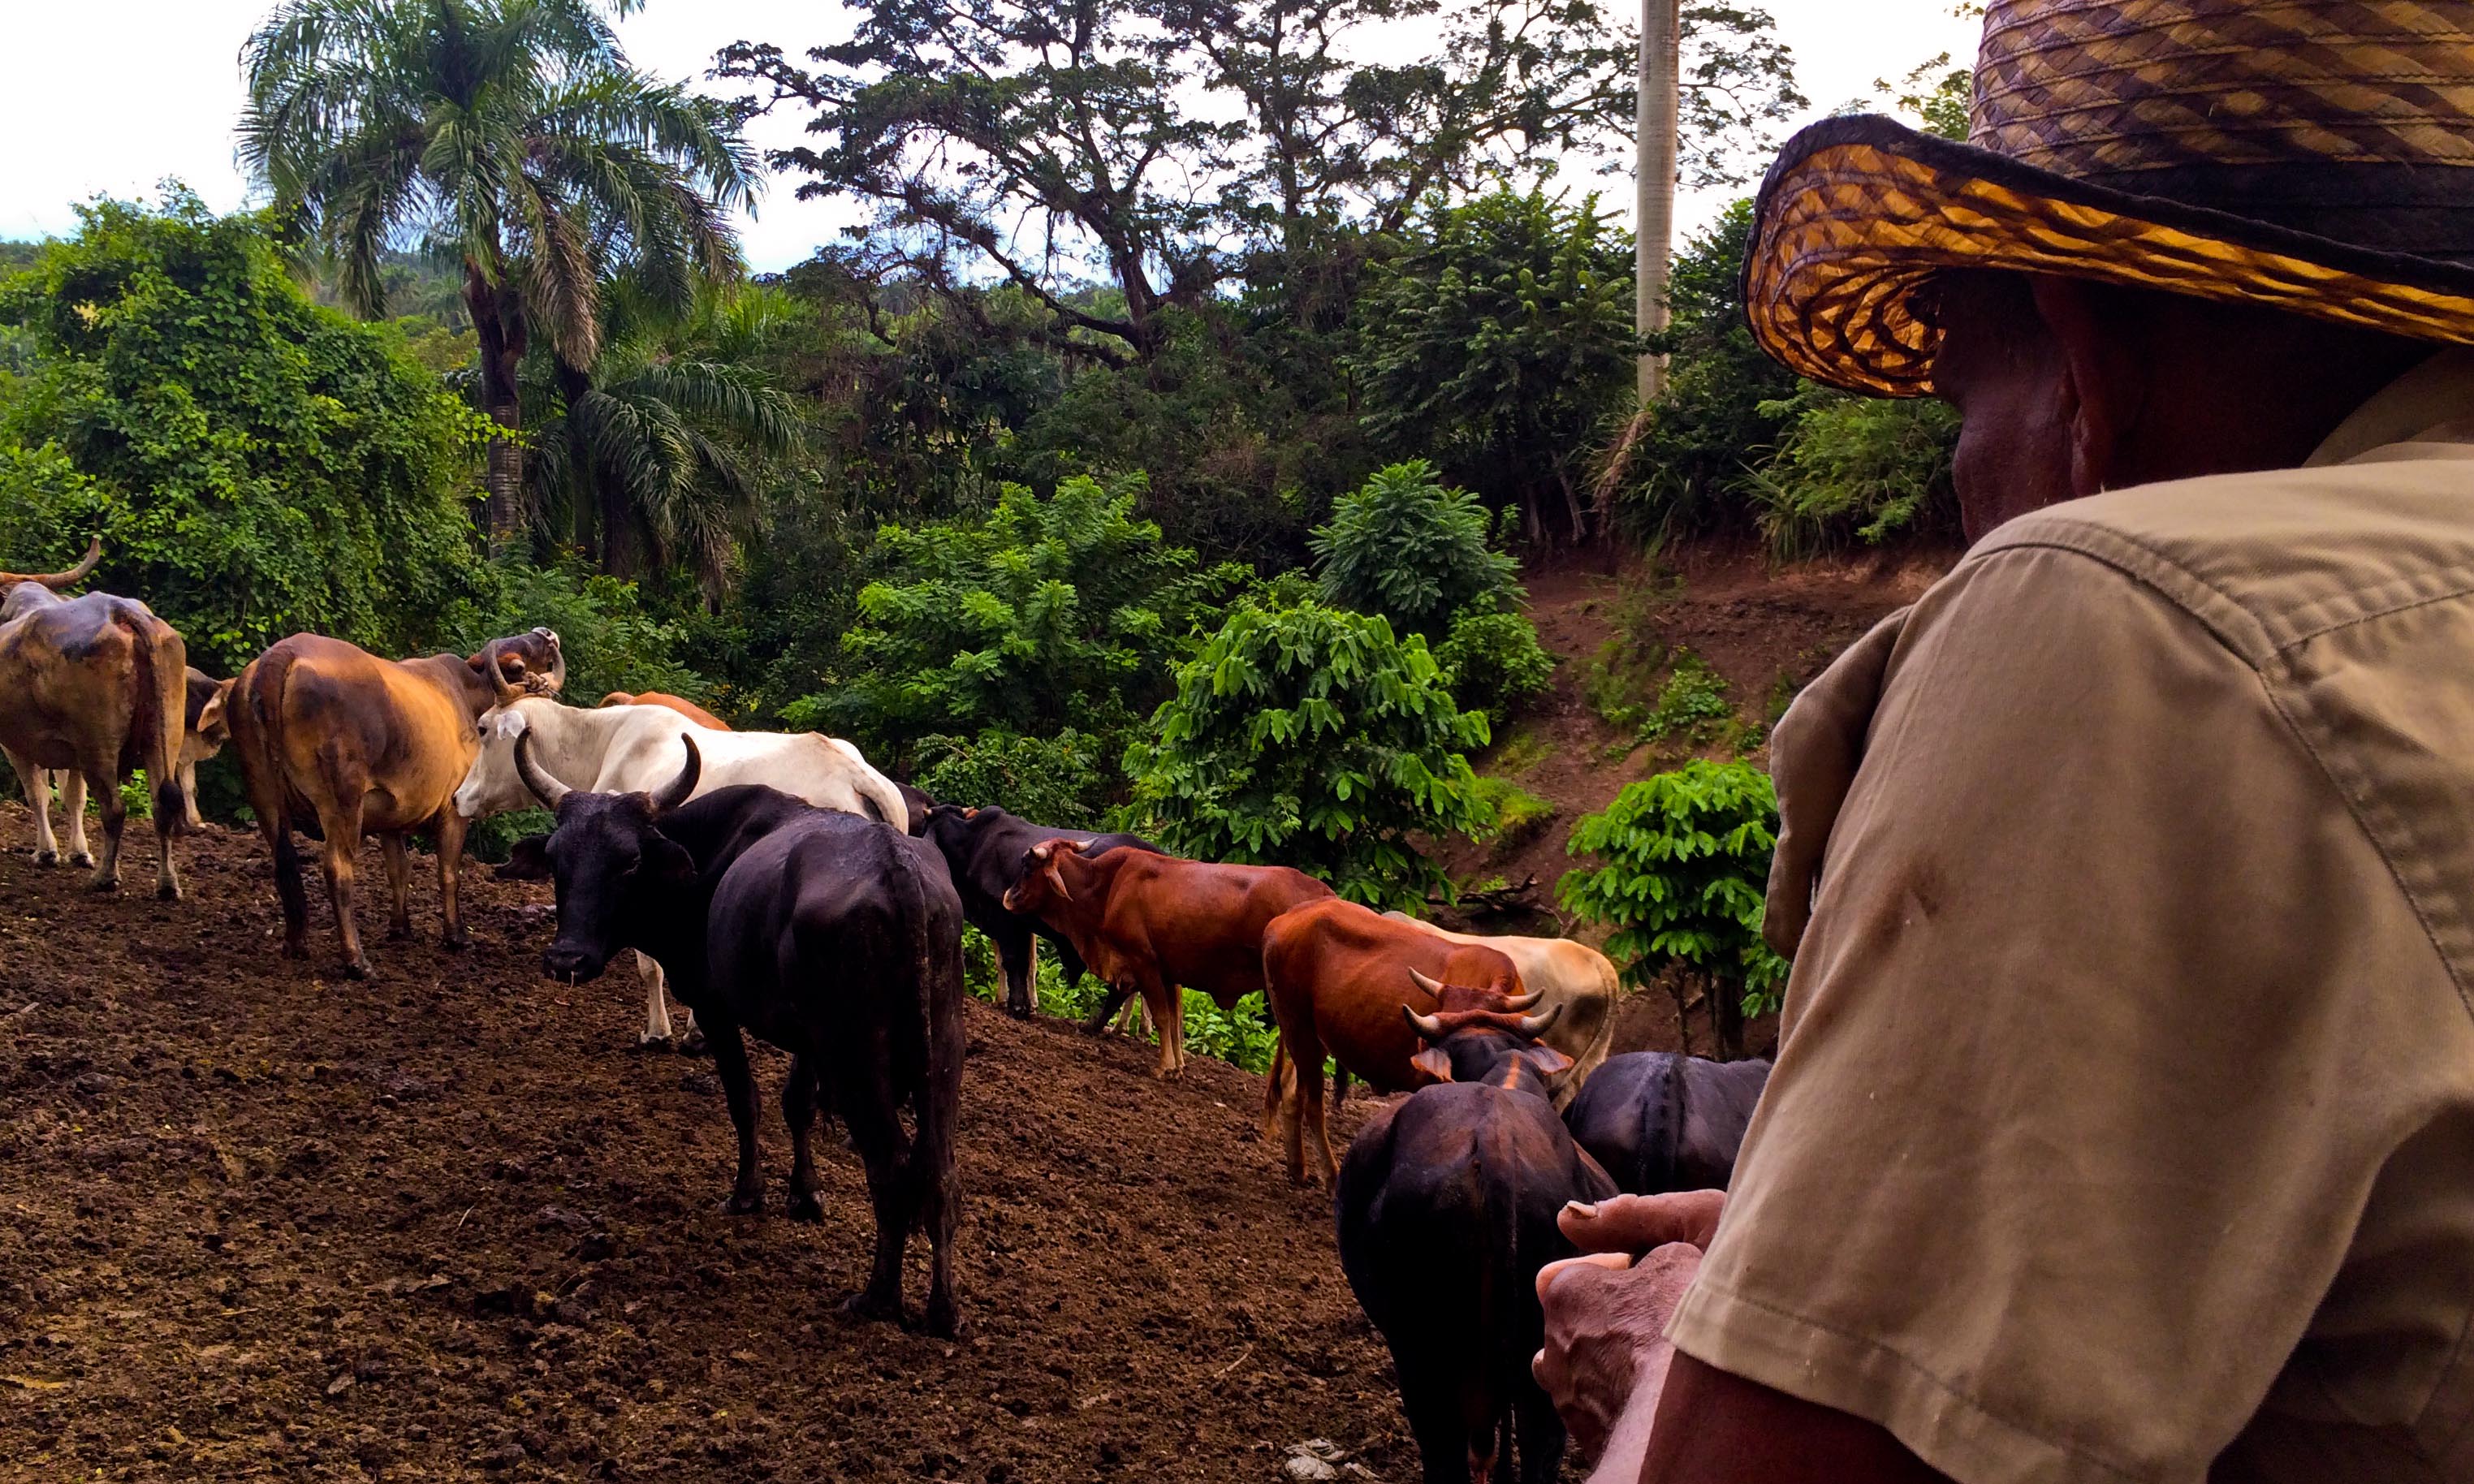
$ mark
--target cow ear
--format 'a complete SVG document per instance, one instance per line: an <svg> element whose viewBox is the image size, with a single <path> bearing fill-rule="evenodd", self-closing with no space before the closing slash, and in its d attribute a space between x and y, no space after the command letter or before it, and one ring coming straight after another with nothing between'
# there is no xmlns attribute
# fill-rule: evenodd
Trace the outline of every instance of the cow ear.
<svg viewBox="0 0 2474 1484"><path fill-rule="evenodd" d="M546 853L547 834L538 834L519 839L513 845L509 860L496 869L495 874L498 880L546 880L552 875Z"/></svg>
<svg viewBox="0 0 2474 1484"><path fill-rule="evenodd" d="M228 699L235 681L227 679L218 685L201 708L193 732L200 738L221 741L229 735L227 717L228 713Z"/></svg>
<svg viewBox="0 0 2474 1484"><path fill-rule="evenodd" d="M644 872L657 879L675 882L691 881L696 873L693 857L687 849L666 837L655 835L647 844L643 857Z"/></svg>
<svg viewBox="0 0 2474 1484"><path fill-rule="evenodd" d="M1411 1063L1414 1067L1430 1075L1439 1083L1453 1082L1450 1058L1441 1047L1428 1046L1411 1058Z"/></svg>
<svg viewBox="0 0 2474 1484"><path fill-rule="evenodd" d="M1526 1059L1544 1076L1551 1077L1562 1075L1575 1065L1573 1058L1556 1048L1540 1044L1533 1046L1524 1053Z"/></svg>

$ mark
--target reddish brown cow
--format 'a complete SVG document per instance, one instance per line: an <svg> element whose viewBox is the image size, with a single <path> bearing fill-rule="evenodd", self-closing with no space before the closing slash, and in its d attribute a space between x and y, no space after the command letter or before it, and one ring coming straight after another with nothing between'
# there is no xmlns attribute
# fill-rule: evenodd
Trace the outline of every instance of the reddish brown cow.
<svg viewBox="0 0 2474 1484"><path fill-rule="evenodd" d="M484 710L524 693L552 693L565 677L557 635L541 627L526 635L493 641L470 660L448 654L400 661L383 660L342 641L303 633L280 641L244 669L227 702L226 718L254 808L270 846L285 921L284 956L306 958L306 898L291 831L295 820L314 821L324 840L323 868L350 978L368 977L352 910L355 858L364 834L379 838L392 890L391 937L410 936L405 834L430 830L437 847L446 947L467 946L456 904L457 864L468 824L451 803L479 748L475 720Z"/></svg>
<svg viewBox="0 0 2474 1484"><path fill-rule="evenodd" d="M1035 915L1068 939L1089 969L1109 985L1108 995L1085 1028L1097 1033L1131 994L1139 994L1160 1034L1159 1078L1178 1077L1184 1062L1180 985L1203 992L1224 1010L1265 985L1260 954L1265 926L1298 905L1333 896L1328 885L1288 867L1215 864L1124 848L1086 857L1078 841L1060 839L1042 841L1026 852L1024 871L1001 900L1007 912ZM1274 1079L1267 1091L1267 1108L1279 1084Z"/></svg>
<svg viewBox="0 0 2474 1484"><path fill-rule="evenodd" d="M45 575L0 572L0 744L19 780L36 820L36 864L56 864L59 855L50 823L50 770L61 770L75 864L85 864L83 808L89 790L101 805L106 845L90 882L97 890L119 886L118 856L127 813L119 786L135 768L144 767L154 795L154 820L160 846L158 896L176 901L181 893L171 844L187 816L179 761L184 729L185 645L181 636L141 602L98 592L64 599L58 592L88 575L102 556L98 538L76 568Z"/></svg>
<svg viewBox="0 0 2474 1484"><path fill-rule="evenodd" d="M597 703L599 707L633 705L648 705L664 707L686 717L698 725L720 731L730 731L730 727L708 711L681 697L663 693L629 693L614 691L608 693Z"/></svg>
<svg viewBox="0 0 2474 1484"><path fill-rule="evenodd" d="M1421 1015L1443 1008L1527 1010L1536 1001L1524 992L1514 961L1494 948L1443 937L1336 898L1304 905L1272 922L1262 937L1261 961L1273 1012L1297 1079L1298 1091L1286 1121L1286 1155L1292 1180L1304 1182L1303 1135L1310 1125L1326 1180L1337 1170L1324 1118L1324 1056L1379 1092L1407 1091L1439 1080L1417 1063L1422 1041L1403 1014L1403 1006ZM1446 983L1477 997L1467 1006L1445 1004L1439 993Z"/></svg>

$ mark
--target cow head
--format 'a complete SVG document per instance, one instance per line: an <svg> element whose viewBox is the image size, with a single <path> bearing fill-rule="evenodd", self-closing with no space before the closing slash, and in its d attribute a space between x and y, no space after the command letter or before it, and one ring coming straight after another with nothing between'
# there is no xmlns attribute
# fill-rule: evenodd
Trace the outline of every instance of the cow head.
<svg viewBox="0 0 2474 1484"><path fill-rule="evenodd" d="M569 788L540 770L531 756L529 735L518 735L513 753L522 782L557 815L552 832L520 840L500 877L553 880L556 890L558 933L542 957L546 976L576 985L595 979L626 940L628 928L664 893L693 878L697 867L690 851L661 833L660 820L693 794L702 761L692 738L682 737L687 756L680 774L655 792L601 793Z"/></svg>
<svg viewBox="0 0 2474 1484"><path fill-rule="evenodd" d="M491 687L499 705L525 694L555 695L563 687L566 669L559 635L547 627L537 626L526 634L493 640L468 660L468 665Z"/></svg>
<svg viewBox="0 0 2474 1484"><path fill-rule="evenodd" d="M1026 850L1017 879L1001 900L1007 912L1038 915L1075 900L1067 872L1079 864L1082 842L1060 838L1038 842Z"/></svg>
<svg viewBox="0 0 2474 1484"><path fill-rule="evenodd" d="M230 739L228 701L236 681L230 679L219 681L191 666L186 671L186 728L179 757L180 763L189 766L216 756Z"/></svg>
<svg viewBox="0 0 2474 1484"><path fill-rule="evenodd" d="M1468 1082L1524 1089L1545 1096L1550 1080L1573 1067L1569 1056L1536 1041L1562 1014L1560 1003L1540 1013L1525 1013L1542 997L1536 993L1506 997L1490 990L1443 985L1412 968L1412 981L1443 1006L1432 1014L1421 1014L1404 1003L1403 1015L1425 1046L1412 1058L1412 1064L1439 1082Z"/></svg>
<svg viewBox="0 0 2474 1484"><path fill-rule="evenodd" d="M536 793L526 786L514 762L515 742L529 735L531 717L521 695L492 707L477 719L479 745L465 778L453 795L452 806L461 817L477 820L494 815L535 807ZM544 771L536 755L533 765L536 772Z"/></svg>

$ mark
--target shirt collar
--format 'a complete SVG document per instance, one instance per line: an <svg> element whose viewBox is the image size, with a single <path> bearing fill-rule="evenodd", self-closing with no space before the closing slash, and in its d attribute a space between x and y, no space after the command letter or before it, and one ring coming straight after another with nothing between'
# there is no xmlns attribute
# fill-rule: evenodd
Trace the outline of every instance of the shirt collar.
<svg viewBox="0 0 2474 1484"><path fill-rule="evenodd" d="M2367 400L2328 435L2302 467L2316 468L2350 462L2375 450L2403 443L2474 443L2474 346L2446 348L2414 366Z"/></svg>

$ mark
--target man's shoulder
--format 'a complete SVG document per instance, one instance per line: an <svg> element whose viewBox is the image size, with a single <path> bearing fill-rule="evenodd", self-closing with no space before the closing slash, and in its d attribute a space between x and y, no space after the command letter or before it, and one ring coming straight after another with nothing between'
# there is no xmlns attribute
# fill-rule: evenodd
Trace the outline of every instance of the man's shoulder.
<svg viewBox="0 0 2474 1484"><path fill-rule="evenodd" d="M2011 521L1982 541L1961 569L2015 551L2065 549L2118 569L2199 620L2253 665L2319 634L2401 608L2474 595L2474 445L2402 445L2343 465L2225 474L2135 487L2055 505Z"/></svg>

